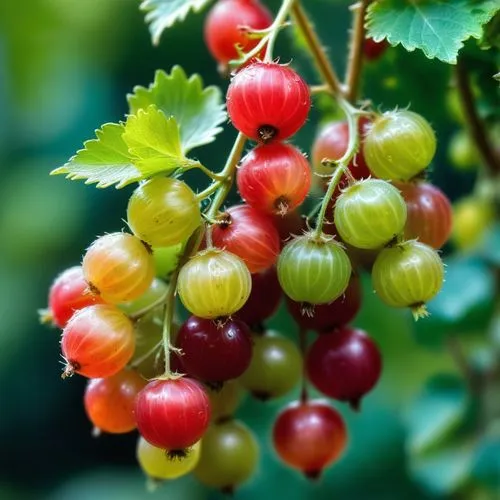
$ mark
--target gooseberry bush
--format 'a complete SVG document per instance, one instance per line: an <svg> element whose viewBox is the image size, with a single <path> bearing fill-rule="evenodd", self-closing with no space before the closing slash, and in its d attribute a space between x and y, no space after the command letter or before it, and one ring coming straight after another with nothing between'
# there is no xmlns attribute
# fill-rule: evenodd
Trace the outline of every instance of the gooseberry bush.
<svg viewBox="0 0 500 500"><path fill-rule="evenodd" d="M362 410L362 399L375 390L384 367L384 352L370 334L354 325L369 284L382 303L406 312L416 323L416 337L448 345L463 376L443 376L430 380L415 407L408 448L416 479L432 490L425 465L466 443L477 471L475 481L492 474L487 464L492 443L484 441L493 432L500 419L498 409L474 416L466 405L486 399L492 379L498 384L498 358L480 369L457 340L462 331L494 324L495 282L492 267L500 265L499 232L488 229L498 214L500 161L494 145L498 109L489 108L477 74L495 87L494 72L484 74L498 54L498 3L486 0L428 1L362 0L350 6L352 25L344 80L340 79L313 24L314 20L299 0L284 0L274 9L259 0L145 0L142 4L155 44L165 30L192 12L206 9L203 39L227 85L225 96L217 86L204 87L199 75L188 76L180 66L158 71L149 87L135 87L128 96L129 112L122 122L104 124L65 165L51 172L103 188L133 186L126 213L126 229L97 237L85 251L81 264L62 271L50 287L48 308L42 317L60 328L64 378L77 374L88 378L83 407L96 432L119 434L138 430L137 459L146 476L158 483L192 473L205 485L230 492L252 477L259 462L259 444L251 428L234 416L244 390L264 403L300 387L297 399L283 404L269 433L269 442L280 461L314 479L359 443L352 439L339 407L346 402L354 412ZM390 109L360 89L365 69L381 63L393 51L420 51L446 68L455 67L450 94L456 95L463 114L463 135L476 153L465 156L455 136L451 142L453 162L461 169L475 162L481 170L474 193L457 204L454 227L451 201L431 180L440 173L435 156L441 145L430 120L405 101ZM224 167L217 170L201 163L193 151L214 141L224 127L238 131ZM313 77L293 60L285 61L277 50L276 40L293 34L292 47L317 70ZM299 333L296 338L268 327L282 300ZM303 150L294 136L314 116L310 108L315 107L317 138ZM467 257L449 257L446 272L441 248L474 249ZM187 172L198 169L208 183L201 191L191 186ZM436 426L420 431L418 414L435 411ZM444 450L433 448L436 433L451 437ZM227 200L234 187L240 200L230 205ZM448 483L448 491L461 487L466 479ZM446 277L451 292L439 294ZM432 91L422 80L421 93ZM475 59L482 48L482 67ZM483 112L475 105L481 97Z"/></svg>

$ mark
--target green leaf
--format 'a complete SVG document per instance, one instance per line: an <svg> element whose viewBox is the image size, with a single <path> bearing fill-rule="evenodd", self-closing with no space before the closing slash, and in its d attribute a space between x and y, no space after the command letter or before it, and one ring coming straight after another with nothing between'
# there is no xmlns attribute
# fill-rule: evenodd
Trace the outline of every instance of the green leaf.
<svg viewBox="0 0 500 500"><path fill-rule="evenodd" d="M479 442L474 459L474 464L472 473L475 479L488 486L491 487L500 489L500 432L496 431L496 435L487 435Z"/></svg>
<svg viewBox="0 0 500 500"><path fill-rule="evenodd" d="M150 23L150 31L154 45L158 45L162 34L164 30L172 26L176 21L183 21L191 10L198 12L211 2L211 0L145 0L140 4L140 9L147 12L146 17L146 22Z"/></svg>
<svg viewBox="0 0 500 500"><path fill-rule="evenodd" d="M410 471L414 479L420 483L428 492L438 496L451 494L467 483L470 479L473 460L473 447L468 441L463 443L454 443L428 454L410 457Z"/></svg>
<svg viewBox="0 0 500 500"><path fill-rule="evenodd" d="M448 335L460 334L479 331L487 326L494 309L495 285L494 277L486 264L478 258L474 257L448 259L446 269L445 282L441 291L427 306L431 316L414 324L414 333L418 342L428 346L440 346Z"/></svg>
<svg viewBox="0 0 500 500"><path fill-rule="evenodd" d="M386 38L393 46L401 43L408 52L417 49L421 49L428 58L436 58L447 63L456 64L458 53L463 46L463 42L471 37L479 39L483 36L483 25L488 22L500 8L498 0L393 0L380 0L371 4L367 13L367 23L368 35L378 42Z"/></svg>
<svg viewBox="0 0 500 500"><path fill-rule="evenodd" d="M52 171L50 175L66 174L67 179L76 180L86 179L86 184L97 183L97 188L104 188L116 184L116 188L121 188L142 178L141 173L134 165L126 143L123 139L122 135L125 130L124 124L107 123L100 129L96 130L96 139L89 140L84 143L84 148L80 150L63 166Z"/></svg>
<svg viewBox="0 0 500 500"><path fill-rule="evenodd" d="M139 109L136 115L129 115L126 122L124 132L122 137L128 147L134 163L144 177L149 177L158 173L176 169L190 167L194 162L185 158L182 154L178 126L174 117L166 118L163 112L157 109L153 104L146 109Z"/></svg>
<svg viewBox="0 0 500 500"><path fill-rule="evenodd" d="M179 127L181 144L183 154L196 147L212 142L217 134L222 131L221 125L227 118L224 108L221 91L217 87L211 86L204 88L200 75L194 75L188 78L181 67L175 65L170 75L161 70L156 72L154 83L147 88L139 86L134 88L134 93L127 96L131 113L135 114L140 110L154 104L168 117L174 117Z"/></svg>
<svg viewBox="0 0 500 500"><path fill-rule="evenodd" d="M422 392L413 402L406 416L408 432L407 447L410 454L420 454L430 449L443 439L449 436L451 432L462 422L466 414L468 406L467 392L461 379L451 375L437 375L428 381Z"/></svg>

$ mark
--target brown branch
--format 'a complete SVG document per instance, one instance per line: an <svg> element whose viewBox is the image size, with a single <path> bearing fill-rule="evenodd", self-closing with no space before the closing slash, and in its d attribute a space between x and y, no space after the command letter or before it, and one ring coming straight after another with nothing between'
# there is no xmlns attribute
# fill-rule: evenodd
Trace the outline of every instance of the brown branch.
<svg viewBox="0 0 500 500"><path fill-rule="evenodd" d="M316 32L311 25L307 15L304 10L299 1L296 1L292 9L292 14L298 27L303 35L317 67L323 79L330 89L333 94L338 95L342 95L342 88L339 80L328 58Z"/></svg>
<svg viewBox="0 0 500 500"><path fill-rule="evenodd" d="M346 91L346 97L351 104L356 100L358 93L362 67L363 57L363 48L365 37L365 32L364 21L367 7L371 0L361 0L350 7L353 12L353 25L351 33L349 52L348 63L346 73L345 85Z"/></svg>
<svg viewBox="0 0 500 500"><path fill-rule="evenodd" d="M465 380L472 394L479 394L481 390L478 378L476 373L473 369L468 361L463 349L461 342L454 336L449 336L446 340L447 349Z"/></svg>
<svg viewBox="0 0 500 500"><path fill-rule="evenodd" d="M490 142L483 122L479 116L476 108L468 74L463 59L459 58L456 68L456 76L458 89L469 132L480 154L485 166L492 175L496 175L500 174L500 160L497 156Z"/></svg>

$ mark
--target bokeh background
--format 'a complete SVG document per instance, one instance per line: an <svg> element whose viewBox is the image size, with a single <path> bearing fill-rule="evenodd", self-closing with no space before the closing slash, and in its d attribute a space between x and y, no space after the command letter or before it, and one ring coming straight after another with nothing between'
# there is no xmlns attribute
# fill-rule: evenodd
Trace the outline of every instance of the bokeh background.
<svg viewBox="0 0 500 500"><path fill-rule="evenodd" d="M0 1L0 490L0 499L95 500L162 498L194 500L223 498L218 492L204 489L190 477L165 486L152 495L145 492L144 478L135 463L135 436L91 438L91 427L82 409L83 378L60 380L59 331L38 324L37 309L45 307L48 287L56 273L80 261L83 250L97 235L122 229L127 200L132 188L99 190L94 187L48 175L52 169L63 164L102 123L121 120L127 111L125 96L136 85L149 85L157 68L168 70L175 64L181 64L188 74L200 73L206 83L226 87L204 45L202 33L203 14L193 15L164 34L160 46L153 49L137 0L31 0L27 2L4 0ZM291 397L267 404L245 400L238 414L257 432L263 455L258 473L234 495L237 499L303 498L373 500L449 498L445 490L417 482L411 474L405 444L408 434L408 411L426 380L435 373L457 373L456 367L446 350L430 349L418 342L409 313L384 308L370 291L366 278L364 307L356 322L378 341L384 354L385 370L377 390L367 398L359 415L340 407L350 428L350 445L345 457L318 482L310 483L279 463L270 446L270 428L277 411ZM441 142L431 178L454 199L471 190L475 174L452 171L445 152L449 137L458 127L445 103L450 71L446 66L392 47L379 62L366 66L364 93L383 109L410 105L431 120ZM336 67L343 72L349 14L345 2L307 2ZM215 143L195 152L209 168L218 169L223 163L235 134L230 125ZM277 47L282 61L293 60L312 81L315 75L291 35L282 34ZM317 101L309 122L295 140L307 152L327 105ZM297 334L294 326L281 311L269 324L291 338ZM437 417L430 408L421 411L421 422L431 422ZM435 476L443 475L442 463L435 466ZM276 9L278 1L268 1L269 8Z"/></svg>

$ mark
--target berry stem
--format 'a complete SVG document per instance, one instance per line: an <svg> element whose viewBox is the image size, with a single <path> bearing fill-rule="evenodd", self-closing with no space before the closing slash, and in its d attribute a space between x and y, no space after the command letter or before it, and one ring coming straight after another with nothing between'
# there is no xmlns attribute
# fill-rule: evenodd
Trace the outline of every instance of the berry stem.
<svg viewBox="0 0 500 500"><path fill-rule="evenodd" d="M491 145L483 122L479 116L476 108L468 74L463 58L459 58L456 67L457 86L466 120L469 133L473 140L488 171L494 176L500 174L500 158L497 157Z"/></svg>
<svg viewBox="0 0 500 500"><path fill-rule="evenodd" d="M456 336L449 336L446 341L447 348L457 367L466 381L470 391L473 394L480 392L480 388L478 384L478 379L469 362L465 353L462 345Z"/></svg>
<svg viewBox="0 0 500 500"><path fill-rule="evenodd" d="M338 95L342 95L343 91L342 87L336 73L327 56L324 48L306 13L298 0L293 6L292 13L297 26L303 35L316 65L323 79L333 94Z"/></svg>
<svg viewBox="0 0 500 500"><path fill-rule="evenodd" d="M171 337L172 325L175 306L175 291L176 291L178 275L180 270L180 266L177 267L171 276L169 285L165 302L165 309L163 325L163 331L162 335L165 358L165 369L164 376L168 378L171 376L170 365Z"/></svg>
<svg viewBox="0 0 500 500"><path fill-rule="evenodd" d="M365 32L364 21L367 7L370 0L362 0L349 7L353 14L353 24L351 32L349 51L345 82L346 94L346 99L350 102L354 102L357 97L359 88L363 59L363 47L365 36Z"/></svg>
<svg viewBox="0 0 500 500"><path fill-rule="evenodd" d="M227 196L233 184L235 171L242 154L244 146L247 140L246 136L241 133L239 133L234 143L223 170L218 175L224 181L220 181L220 185L218 186L216 194L209 207L206 213L207 218L211 219L215 219L220 207Z"/></svg>
<svg viewBox="0 0 500 500"><path fill-rule="evenodd" d="M128 315L131 320L135 320L141 317L160 305L164 303L167 297L168 293L167 291L166 293L153 302L136 312Z"/></svg>
<svg viewBox="0 0 500 500"><path fill-rule="evenodd" d="M185 171L187 170L191 170L195 168L196 168L202 172L208 177L214 181L222 181L223 179L220 174L215 173L213 172L202 164L198 162L192 165L189 169L185 169Z"/></svg>
<svg viewBox="0 0 500 500"><path fill-rule="evenodd" d="M160 341L156 344L143 355L132 362L129 366L132 369L136 369L140 364L151 356L162 347L163 343L163 339L162 341Z"/></svg>
<svg viewBox="0 0 500 500"><path fill-rule="evenodd" d="M352 106L346 100L340 99L338 101L346 116L348 124L349 143L346 151L342 157L335 163L337 167L330 179L327 191L322 201L321 207L317 217L316 227L314 231L314 237L320 238L328 204L337 186L345 172L349 163L357 152L359 146L358 117L361 112Z"/></svg>
<svg viewBox="0 0 500 500"><path fill-rule="evenodd" d="M300 327L299 334L299 345L302 356L303 363L301 388L300 399L301 403L305 403L308 399L307 381L306 368L305 358L307 349L307 330Z"/></svg>

